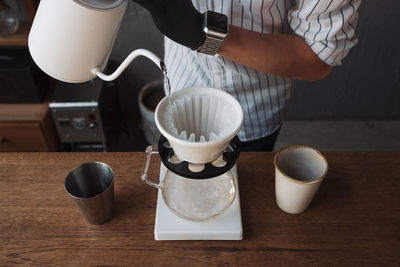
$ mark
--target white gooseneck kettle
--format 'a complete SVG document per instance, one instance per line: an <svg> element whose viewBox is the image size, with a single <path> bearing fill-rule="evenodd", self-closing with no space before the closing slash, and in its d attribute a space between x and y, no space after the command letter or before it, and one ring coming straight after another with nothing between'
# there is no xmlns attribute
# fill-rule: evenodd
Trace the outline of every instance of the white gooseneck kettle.
<svg viewBox="0 0 400 267"><path fill-rule="evenodd" d="M28 39L29 50L34 61L48 75L64 82L77 83L89 81L97 76L106 81L111 81L118 77L134 58L138 56L145 56L154 62L161 70L165 71L163 64L157 56L148 50L140 49L133 51L113 74L107 76L102 72L106 65L109 57L123 17L127 7L127 0L41 0Z"/></svg>

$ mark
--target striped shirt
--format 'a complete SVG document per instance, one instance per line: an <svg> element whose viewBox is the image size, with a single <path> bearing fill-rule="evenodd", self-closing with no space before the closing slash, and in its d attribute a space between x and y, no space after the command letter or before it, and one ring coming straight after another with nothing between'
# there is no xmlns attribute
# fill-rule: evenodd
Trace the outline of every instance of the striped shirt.
<svg viewBox="0 0 400 267"><path fill-rule="evenodd" d="M362 0L192 0L194 5L199 12L203 13L207 10L212 10L227 15L230 24L261 33L296 34L302 37L321 60L332 66L339 65L348 52L357 42L355 31L358 15L357 10ZM194 51L165 38L165 62L171 82L172 91L194 86L203 86L216 88L228 92L240 102L244 111L244 123L238 135L242 141L255 140L266 136L274 132L281 125L285 108L290 98L293 86L292 79L272 75L255 70L218 55L210 56Z"/></svg>

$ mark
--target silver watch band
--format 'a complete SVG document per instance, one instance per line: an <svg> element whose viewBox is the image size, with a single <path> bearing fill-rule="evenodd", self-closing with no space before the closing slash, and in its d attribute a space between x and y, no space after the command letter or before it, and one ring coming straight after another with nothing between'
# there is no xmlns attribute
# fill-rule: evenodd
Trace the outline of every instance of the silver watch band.
<svg viewBox="0 0 400 267"><path fill-rule="evenodd" d="M206 39L202 47L200 48L199 52L210 55L215 55L218 51L223 41L223 39L214 37L207 34Z"/></svg>

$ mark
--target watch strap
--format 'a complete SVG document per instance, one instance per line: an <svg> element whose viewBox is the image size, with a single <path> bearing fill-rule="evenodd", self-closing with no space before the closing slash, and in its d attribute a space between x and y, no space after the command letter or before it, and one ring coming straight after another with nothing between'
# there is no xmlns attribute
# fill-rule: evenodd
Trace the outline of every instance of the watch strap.
<svg viewBox="0 0 400 267"><path fill-rule="evenodd" d="M218 51L223 41L223 39L215 37L208 35L206 35L206 39L204 43L200 49L199 52L210 55L215 55Z"/></svg>

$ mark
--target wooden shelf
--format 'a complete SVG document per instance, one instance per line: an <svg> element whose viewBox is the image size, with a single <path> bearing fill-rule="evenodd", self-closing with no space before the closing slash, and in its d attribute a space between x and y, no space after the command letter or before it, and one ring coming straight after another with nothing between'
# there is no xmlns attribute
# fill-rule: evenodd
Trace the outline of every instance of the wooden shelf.
<svg viewBox="0 0 400 267"><path fill-rule="evenodd" d="M57 131L49 109L49 100L55 85L53 80L50 80L50 88L44 98L44 102L34 103L0 103L0 152L34 152L59 151L60 147L60 143Z"/></svg>
<svg viewBox="0 0 400 267"><path fill-rule="evenodd" d="M0 121L4 122L8 122L13 121L11 122L22 121L41 121L48 111L48 107L49 103L47 102L43 102L41 103L22 103L4 104L0 104Z"/></svg>
<svg viewBox="0 0 400 267"><path fill-rule="evenodd" d="M31 25L31 23L29 22L22 22L17 32L17 33L7 36L1 37L0 35L0 46L27 46L28 44L28 37Z"/></svg>
<svg viewBox="0 0 400 267"><path fill-rule="evenodd" d="M29 152L37 152L58 151L60 146L57 132L48 107L48 102L42 102L44 103L26 104L0 104L0 152L16 152L20 151Z"/></svg>

